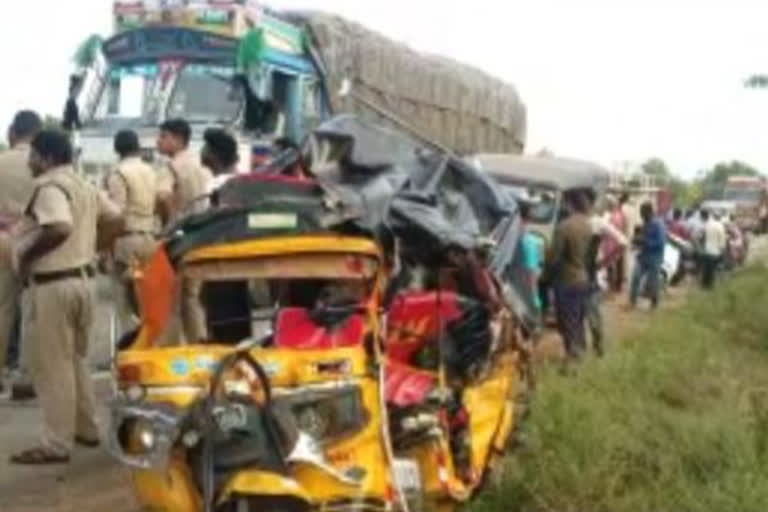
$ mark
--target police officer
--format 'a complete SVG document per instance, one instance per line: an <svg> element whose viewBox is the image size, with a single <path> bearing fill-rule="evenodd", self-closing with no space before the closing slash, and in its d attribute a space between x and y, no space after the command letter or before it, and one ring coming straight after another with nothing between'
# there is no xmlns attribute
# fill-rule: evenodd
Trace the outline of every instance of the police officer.
<svg viewBox="0 0 768 512"><path fill-rule="evenodd" d="M14 342L18 341L17 333L13 333L19 312L19 302L21 287L11 267L10 252L13 227L22 216L26 205L32 193L34 186L28 167L29 144L31 140L42 128L41 118L33 111L19 111L14 118L8 133L10 150L0 154L0 252L4 256L0 260L0 372L4 369L7 362L15 365L19 361L7 361L10 345L15 353L13 356L18 357L18 343L12 343L10 338L14 337ZM15 398L30 398L34 396L30 385L19 382L14 385ZM0 392L3 388L3 384L0 380Z"/></svg>
<svg viewBox="0 0 768 512"><path fill-rule="evenodd" d="M40 443L11 457L11 462L18 464L51 464L68 462L75 443L93 448L99 444L94 405L94 396L86 362L94 311L94 263L98 226L102 226L109 232L117 232L122 220L118 209L102 192L79 177L72 168L73 149L66 135L53 131L42 131L32 140L29 161L35 186L22 221L24 229L14 242L14 264L24 284L22 308L25 356L43 412L43 430Z"/></svg>
<svg viewBox="0 0 768 512"><path fill-rule="evenodd" d="M155 224L156 174L152 168L141 160L138 135L134 132L127 130L117 133L114 139L114 149L120 160L116 169L106 176L105 187L111 199L120 209L125 221L125 232L115 241L112 256L113 276L118 293L118 305L120 324L123 331L127 331L134 327L137 307L133 285L132 270L147 261L155 247Z"/></svg>
<svg viewBox="0 0 768 512"><path fill-rule="evenodd" d="M191 130L189 124L181 119L171 119L161 125L157 143L158 152L170 159L168 166L163 170L158 181L158 211L165 226L171 224L187 213L198 213L205 210L208 206L207 197L211 190L213 179L211 171L201 164L199 155L194 155L189 149Z"/></svg>
<svg viewBox="0 0 768 512"><path fill-rule="evenodd" d="M158 212L165 226L171 225L186 214L203 212L209 205L208 196L212 190L213 178L211 171L201 164L200 155L193 155L189 148L191 133L190 125L182 119L172 119L162 123L157 141L157 148L159 152L170 159L170 163L158 179ZM187 341L196 341L204 338L206 329L200 299L200 283L184 280L181 287L180 311L184 334Z"/></svg>

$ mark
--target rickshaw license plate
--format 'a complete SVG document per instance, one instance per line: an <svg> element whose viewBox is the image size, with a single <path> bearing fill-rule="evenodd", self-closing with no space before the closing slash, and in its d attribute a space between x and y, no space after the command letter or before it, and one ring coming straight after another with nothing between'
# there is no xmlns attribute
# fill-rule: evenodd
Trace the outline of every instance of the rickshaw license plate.
<svg viewBox="0 0 768 512"><path fill-rule="evenodd" d="M294 213L272 213L268 214L258 213L253 213L248 215L248 229L295 229L298 225L298 216Z"/></svg>
<svg viewBox="0 0 768 512"><path fill-rule="evenodd" d="M421 477L419 467L415 461L407 459L395 459L393 465L395 481L399 488L405 491L421 490Z"/></svg>

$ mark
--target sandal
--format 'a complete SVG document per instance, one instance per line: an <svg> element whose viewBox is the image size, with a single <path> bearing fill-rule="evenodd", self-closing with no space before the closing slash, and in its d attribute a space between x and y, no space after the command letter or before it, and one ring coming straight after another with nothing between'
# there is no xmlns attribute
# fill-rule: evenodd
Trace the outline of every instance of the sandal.
<svg viewBox="0 0 768 512"><path fill-rule="evenodd" d="M54 454L40 447L26 450L10 457L10 461L12 464L23 465L42 465L65 464L70 461L69 455L62 455Z"/></svg>
<svg viewBox="0 0 768 512"><path fill-rule="evenodd" d="M96 448L100 446L100 442L99 438L93 439L81 436L76 436L74 440L76 444L88 448Z"/></svg>

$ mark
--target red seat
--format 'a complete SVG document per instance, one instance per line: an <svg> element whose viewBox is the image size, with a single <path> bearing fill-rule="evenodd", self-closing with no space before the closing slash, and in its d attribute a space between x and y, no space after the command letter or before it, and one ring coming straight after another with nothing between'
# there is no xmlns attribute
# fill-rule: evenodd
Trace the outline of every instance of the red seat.
<svg viewBox="0 0 768 512"><path fill-rule="evenodd" d="M342 322L333 328L329 329L316 324L309 315L309 310L302 308L283 308L277 315L275 330L275 345L280 348L305 349L325 349L356 346L362 343L365 330L365 320L362 314L352 314Z"/></svg>
<svg viewBox="0 0 768 512"><path fill-rule="evenodd" d="M386 352L390 359L406 363L410 363L413 356L427 344L437 338L441 329L461 316L460 301L459 297L456 293L448 291L435 292L409 291L397 295L388 311L388 334L386 342Z"/></svg>
<svg viewBox="0 0 768 512"><path fill-rule="evenodd" d="M385 372L385 399L387 403L399 407L406 407L423 404L436 386L436 376L416 369L412 367L394 362L390 362L386 365Z"/></svg>

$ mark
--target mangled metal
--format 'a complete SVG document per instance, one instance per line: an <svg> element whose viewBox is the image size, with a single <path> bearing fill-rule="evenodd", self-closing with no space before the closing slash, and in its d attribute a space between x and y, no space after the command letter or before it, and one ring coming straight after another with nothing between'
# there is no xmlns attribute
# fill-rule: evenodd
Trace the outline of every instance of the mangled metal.
<svg viewBox="0 0 768 512"><path fill-rule="evenodd" d="M298 184L276 172L266 179L253 180L246 176L231 181L219 191L220 208L188 219L176 229L188 236L180 236L169 243L172 258L202 244L231 242L239 238L286 233L304 233L322 231L365 232L390 244L400 244L391 257L399 259L398 265L435 267L443 264L446 251L457 250L480 255L482 266L487 267L505 287L505 299L521 318L533 318L534 312L524 289L524 281L517 276L515 256L521 231L516 202L490 176L456 156L426 148L407 135L351 116L340 116L318 127L308 145L312 150L308 158L315 181ZM295 215L294 221L282 226L256 226L247 219L260 211Z"/></svg>

